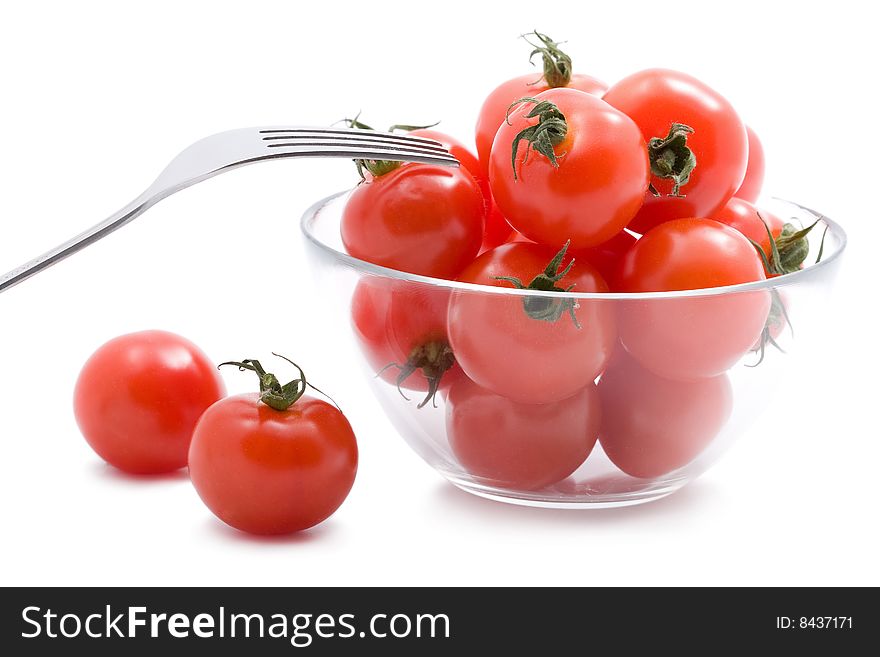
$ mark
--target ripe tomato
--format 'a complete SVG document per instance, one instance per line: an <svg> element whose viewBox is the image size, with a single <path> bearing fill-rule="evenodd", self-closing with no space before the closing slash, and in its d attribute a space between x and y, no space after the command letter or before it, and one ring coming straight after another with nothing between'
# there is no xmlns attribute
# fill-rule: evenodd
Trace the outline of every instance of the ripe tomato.
<svg viewBox="0 0 880 657"><path fill-rule="evenodd" d="M486 176L488 175L491 150L498 130L505 123L508 110L512 104L525 97L532 97L552 88L543 79L536 82L536 77L534 73L514 78L503 83L490 93L480 109L476 126L476 141L480 164ZM567 88L574 89L600 97L608 88L606 84L587 75L573 74Z"/></svg>
<svg viewBox="0 0 880 657"><path fill-rule="evenodd" d="M438 390L445 389L462 373L455 361L447 335L446 320L450 292L446 290L427 285L377 278L364 277L360 280L352 297L351 310L353 330L369 366L385 380L402 388L428 393L421 405L432 400Z"/></svg>
<svg viewBox="0 0 880 657"><path fill-rule="evenodd" d="M535 490L558 482L572 474L588 457L596 442L600 419L599 401L595 385L591 382L580 391L564 400L546 404L521 404L496 394L463 377L453 385L449 392L446 414L447 435L454 455L467 471L490 485L519 490Z"/></svg>
<svg viewBox="0 0 880 657"><path fill-rule="evenodd" d="M518 231L533 241L558 246L569 239L574 250L595 246L612 238L628 224L641 206L649 183L649 168L646 145L637 126L627 117L597 97L570 89L553 89L537 95L532 101L522 103L512 110L509 121L498 130L490 158L489 179L494 199L509 223Z"/></svg>
<svg viewBox="0 0 880 657"><path fill-rule="evenodd" d="M584 249L572 255L578 261L586 261L596 269L609 284L615 280L617 270L624 255L637 241L636 237L626 231L622 231L609 240L592 248Z"/></svg>
<svg viewBox="0 0 880 657"><path fill-rule="evenodd" d="M735 196L744 200L755 203L760 194L763 184L765 169L765 158L762 144L757 135L750 127L746 125L748 140L748 161L745 176Z"/></svg>
<svg viewBox="0 0 880 657"><path fill-rule="evenodd" d="M607 456L620 470L634 477L651 478L663 476L688 464L704 451L726 423L732 410L732 389L726 374L694 381L677 381L662 378L638 365L631 357L619 350L612 359L598 386L602 412L602 421L599 440Z"/></svg>
<svg viewBox="0 0 880 657"><path fill-rule="evenodd" d="M490 249L505 242L513 231L492 199L488 178L475 155L462 143L453 137L439 131L427 128L420 128L409 132L409 134L436 140L442 144L461 164L474 178L480 187L486 207L486 216L483 240L481 251Z"/></svg>
<svg viewBox="0 0 880 657"><path fill-rule="evenodd" d="M254 534L281 534L307 529L329 517L347 497L355 478L358 460L356 439L348 421L338 408L324 401L303 395L306 385L304 375L298 384L285 391L274 376L270 385L261 384L261 393L235 395L215 403L204 414L195 429L189 455L190 477L199 496L215 515L234 528ZM241 365L263 372L258 361L243 361Z"/></svg>
<svg viewBox="0 0 880 657"><path fill-rule="evenodd" d="M745 355L760 336L768 315L771 300L768 291L752 291L677 298L661 298L622 302L619 311L620 338L627 350L644 366L663 377L678 379L691 379L716 376L724 372ZM733 228L708 219L679 219L661 224L644 235L623 257L615 289L625 292L648 292L686 290L734 285L765 279L763 264L755 249L743 235Z"/></svg>
<svg viewBox="0 0 880 657"><path fill-rule="evenodd" d="M657 164L653 168L652 184L661 196L647 193L643 206L629 226L635 231L643 234L661 222L686 217L705 217L713 215L732 197L743 181L748 158L748 141L745 127L729 102L705 84L686 74L662 69L650 69L630 75L611 87L603 99L633 119L650 145L652 139L667 137L672 124L683 124L694 131L686 136L686 144L697 160L687 182L682 184L679 196L673 195L675 180L657 176ZM659 164L666 157L673 158L672 168L676 169L686 161L686 154L672 147L654 149Z"/></svg>
<svg viewBox="0 0 880 657"><path fill-rule="evenodd" d="M466 374L479 385L518 402L536 404L553 402L571 396L595 379L604 368L617 338L612 303L601 300L575 300L564 295L524 296L505 294L490 294L467 290L455 290L450 299L448 321L449 339L456 359ZM554 256L554 250L537 244L513 243L500 246L479 256L460 276L461 281L505 288L516 287L509 279L514 278L531 289L584 292L607 292L607 285L598 272L587 263L577 262L564 264L564 250Z"/></svg>
<svg viewBox="0 0 880 657"><path fill-rule="evenodd" d="M110 464L129 473L153 474L170 472L187 466L187 452L196 422L205 409L225 395L225 387L213 364L197 346L180 336L162 331L143 331L118 337L101 346L86 362L77 380L74 393L75 417L83 436L98 455Z"/></svg>
<svg viewBox="0 0 880 657"><path fill-rule="evenodd" d="M774 277L800 270L810 251L808 235L818 223L816 222L805 227L798 227L791 223L786 223L776 216L764 210L760 210L748 202L734 197L717 213L712 218L720 222L731 226L760 246L765 255L764 266L767 277Z"/></svg>
<svg viewBox="0 0 880 657"><path fill-rule="evenodd" d="M389 268L432 277L452 279L477 255L483 237L485 206L478 184L466 170L449 167L418 164L405 164L379 176L371 176L352 192L343 211L341 226L342 239L349 255Z"/></svg>
<svg viewBox="0 0 880 657"><path fill-rule="evenodd" d="M775 241L782 232L784 223L781 219L769 212L760 210L749 202L740 198L733 197L719 211L712 215L712 219L732 227L756 243L761 247L768 259L772 256L770 237L767 232L768 227Z"/></svg>
<svg viewBox="0 0 880 657"><path fill-rule="evenodd" d="M530 54L530 64L536 55L541 55L543 74L537 80L534 74L520 76L504 82L491 92L484 102L479 113L476 128L476 142L479 159L485 175L488 175L490 155L497 131L506 120L509 108L521 98L530 97L553 88L569 88L600 96L607 90L607 85L589 76L572 73L572 59L559 48L560 43L554 41L548 36L535 31L522 37L533 49Z"/></svg>

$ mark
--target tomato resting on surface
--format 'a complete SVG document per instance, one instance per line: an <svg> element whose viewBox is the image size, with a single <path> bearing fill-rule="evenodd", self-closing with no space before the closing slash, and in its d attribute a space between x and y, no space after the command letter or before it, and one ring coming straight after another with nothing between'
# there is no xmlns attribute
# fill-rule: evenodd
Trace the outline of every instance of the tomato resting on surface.
<svg viewBox="0 0 880 657"><path fill-rule="evenodd" d="M718 211L739 188L745 175L748 158L748 141L745 127L730 103L715 91L696 79L683 73L662 69L649 69L628 76L611 87L603 96L604 100L631 118L639 127L652 150L652 184L658 195L647 193L644 204L628 227L642 234L664 221L688 217L707 217ZM687 159L692 154L695 158L695 166L691 169ZM669 134L674 126L682 127L675 136ZM657 173L664 168L668 177L662 177Z"/></svg>
<svg viewBox="0 0 880 657"><path fill-rule="evenodd" d="M393 269L432 277L452 279L477 255L483 238L486 207L478 184L466 170L450 167L419 164L404 164L377 176L371 176L352 191L343 211L341 226L342 239L348 253L356 258Z"/></svg>
<svg viewBox="0 0 880 657"><path fill-rule="evenodd" d="M694 381L677 381L662 378L642 367L622 350L617 350L599 383L598 390L601 401L602 420L599 440L607 456L620 470L634 477L651 478L662 476L688 464L703 452L727 422L732 409L732 388L726 374Z"/></svg>
<svg viewBox="0 0 880 657"><path fill-rule="evenodd" d="M237 529L254 534L282 534L307 529L325 520L342 504L352 487L357 470L358 452L355 436L348 421L339 409L325 401L304 395L307 384L304 375L283 387L272 374L267 375L258 361L248 360L231 364L255 371L261 378L260 393L235 395L217 402L205 412L195 429L189 455L190 476L197 493L212 512L225 523Z"/></svg>
<svg viewBox="0 0 880 657"><path fill-rule="evenodd" d="M496 394L463 377L453 385L449 392L446 413L446 423L450 446L455 457L469 473L491 485L520 490L535 490L558 482L572 474L588 457L596 442L600 420L599 402L595 385L591 382L576 394L561 401L547 404L521 404Z"/></svg>
<svg viewBox="0 0 880 657"><path fill-rule="evenodd" d="M771 303L770 295L765 289L675 298L651 298L621 302L618 315L620 338L629 353L644 366L663 377L678 379L691 379L716 376L726 371L751 349L762 333ZM624 255L614 289L624 292L658 292L718 287L765 280L764 266L754 246L737 230L712 220L704 219L679 219L661 224L647 233Z"/></svg>
<svg viewBox="0 0 880 657"><path fill-rule="evenodd" d="M570 239L573 250L596 246L612 238L627 226L643 203L649 182L649 168L647 148L637 124L598 97L565 88L545 91L513 107L508 121L498 130L490 157L489 176L491 190L496 203L513 228L535 242L557 247Z"/></svg>
<svg viewBox="0 0 880 657"><path fill-rule="evenodd" d="M97 454L111 465L132 474L155 474L171 472L187 466L187 454L194 427L204 410L225 395L225 387L212 362L197 346L184 338L169 332L150 330L120 336L104 344L88 359L79 375L74 392L74 410L77 423L84 437Z"/></svg>
<svg viewBox="0 0 880 657"><path fill-rule="evenodd" d="M432 139L441 143L477 181L483 195L486 208L485 226L481 251L500 245L508 239L513 230L501 213L492 199L488 178L477 158L465 145L458 140L442 132L428 128L419 128L408 133L412 135Z"/></svg>
<svg viewBox="0 0 880 657"><path fill-rule="evenodd" d="M746 126L748 138L748 161L745 176L735 196L755 204L760 195L763 185L765 170L765 157L762 143L752 128Z"/></svg>
<svg viewBox="0 0 880 657"><path fill-rule="evenodd" d="M359 281L352 298L351 307L352 325L359 345L369 365L377 375L401 388L429 393L422 401L421 405L433 400L437 392L447 388L461 373L452 353L447 332L447 312L450 292L446 289L404 281L364 277Z"/></svg>
<svg viewBox="0 0 880 657"><path fill-rule="evenodd" d="M491 92L484 102L479 112L476 127L476 142L480 165L484 175L488 175L490 154L497 132L506 119L507 113L512 104L525 97L530 97L552 88L568 88L599 96L607 90L606 84L590 76L572 72L570 58L559 49L559 43L553 41L546 35L535 32L524 37L533 48L532 56L541 54L544 71L540 78L535 73L519 76L503 83ZM533 43L526 37L533 37L538 43Z"/></svg>
<svg viewBox="0 0 880 657"><path fill-rule="evenodd" d="M594 380L604 368L616 340L614 314L611 302L596 299L578 300L565 296L564 290L584 293L607 292L607 285L598 272L587 263L565 261L565 248L559 252L537 244L509 243L487 252L476 259L460 276L460 281L498 287L520 287L544 291L541 296L486 294L469 290L454 290L450 299L448 319L449 340L456 360L467 375L478 384L498 394L523 403L550 403L572 395Z"/></svg>

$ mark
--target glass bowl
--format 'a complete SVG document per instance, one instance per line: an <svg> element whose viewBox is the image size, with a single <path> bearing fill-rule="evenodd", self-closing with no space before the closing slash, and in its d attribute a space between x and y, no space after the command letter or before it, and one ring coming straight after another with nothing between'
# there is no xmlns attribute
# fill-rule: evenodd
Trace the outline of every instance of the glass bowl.
<svg viewBox="0 0 880 657"><path fill-rule="evenodd" d="M701 474L772 404L776 387L796 359L821 349L827 318L823 310L845 248L845 232L824 216L810 235L810 254L802 271L763 281L720 288L654 293L556 293L469 284L404 273L353 258L344 252L340 235L341 214L349 191L321 200L304 213L301 224L318 290L337 326L344 326L358 353L372 391L401 436L427 463L460 489L491 499L530 506L565 508L599 508L643 503L669 495ZM766 209L807 226L818 215L796 204L774 199ZM533 319L535 313L563 303L561 317L553 322ZM525 368L538 354L542 367ZM822 260L815 264L824 232Z"/></svg>

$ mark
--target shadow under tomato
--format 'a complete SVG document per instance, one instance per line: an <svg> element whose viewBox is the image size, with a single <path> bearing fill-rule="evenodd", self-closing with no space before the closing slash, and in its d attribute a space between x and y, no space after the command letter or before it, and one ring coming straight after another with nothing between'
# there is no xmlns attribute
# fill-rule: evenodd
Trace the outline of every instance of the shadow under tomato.
<svg viewBox="0 0 880 657"><path fill-rule="evenodd" d="M327 540L336 530L334 523L330 521L325 521L309 529L289 534L275 535L263 535L251 534L235 529L212 516L206 520L206 532L222 539L243 544L268 545L295 545Z"/></svg>
<svg viewBox="0 0 880 657"><path fill-rule="evenodd" d="M125 472L106 463L102 462L96 462L88 467L93 471L95 477L108 481L136 485L149 485L167 482L189 482L189 476L187 468L182 468L169 473L153 474L134 474Z"/></svg>
<svg viewBox="0 0 880 657"><path fill-rule="evenodd" d="M648 521L669 520L697 515L704 509L720 505L723 497L716 487L707 481L698 480L664 498L643 504L613 508L589 509L570 509L538 508L498 502L467 493L448 483L440 484L430 499L430 503L442 511L467 514L488 521L502 519L545 523L555 525L594 525Z"/></svg>

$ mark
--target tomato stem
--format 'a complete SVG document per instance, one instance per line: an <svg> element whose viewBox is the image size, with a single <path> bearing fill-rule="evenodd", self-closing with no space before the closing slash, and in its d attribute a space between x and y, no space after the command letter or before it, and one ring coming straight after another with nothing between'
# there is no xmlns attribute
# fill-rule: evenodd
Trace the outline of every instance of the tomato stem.
<svg viewBox="0 0 880 657"><path fill-rule="evenodd" d="M410 132L417 130L427 129L435 127L440 124L440 120L431 124L425 125L415 125L399 124L395 124L389 127L388 132L393 132L397 131Z"/></svg>
<svg viewBox="0 0 880 657"><path fill-rule="evenodd" d="M402 162L389 160L381 160L355 159L354 162L362 181L366 179L364 171L368 171L373 177L379 177L388 173L396 169L402 165ZM345 118L338 122L346 125L351 128L365 130L373 130L372 127L360 121L360 111L353 119ZM396 124L389 128L388 133L397 130L410 131L418 129L430 128L436 126L440 122L436 122L432 124L423 126Z"/></svg>
<svg viewBox="0 0 880 657"><path fill-rule="evenodd" d="M428 388L426 396L416 407L420 409L431 401L436 408L436 395L439 389L443 376L455 363L454 355L449 344L443 341L432 341L416 347L410 352L407 360L404 364L390 363L377 373L377 377L392 366L400 370L396 380L396 384L399 392L404 399L409 400L403 392L402 386L409 377L416 371L421 371L428 383Z"/></svg>
<svg viewBox="0 0 880 657"><path fill-rule="evenodd" d="M571 271L575 261L573 258L563 270L559 271L570 244L570 239L563 246L546 267L544 271L535 276L526 287L518 277L497 276L493 279L511 283L515 288L521 289L568 293L576 286L573 285L563 288L556 285ZM577 304L575 300L571 298L558 299L543 297L525 297L523 301L524 310L530 318L542 321L555 322L559 320L563 314L568 313L576 327L580 330L581 326L576 316L575 311Z"/></svg>
<svg viewBox="0 0 880 657"><path fill-rule="evenodd" d="M533 48L528 61L534 65L533 58L540 53L542 58L543 68L543 75L535 83L543 79L550 88L565 87L569 85L572 74L572 58L558 47L565 42L555 42L547 35L535 31L520 36ZM540 44L533 43L529 38L533 36L539 40Z"/></svg>
<svg viewBox="0 0 880 657"><path fill-rule="evenodd" d="M272 352L274 356L281 358L295 367L299 373L300 377L282 385L279 380L274 374L266 372L259 360L247 359L240 361L230 361L221 363L217 368L228 365L237 366L241 372L246 370L255 372L260 377L260 401L278 411L285 411L303 396L307 387L309 387L332 400L329 396L308 382L302 368L285 356Z"/></svg>
<svg viewBox="0 0 880 657"><path fill-rule="evenodd" d="M523 129L515 136L512 145L511 159L514 175L514 181L518 179L516 164L519 145L524 139L527 143L526 153L523 158L523 165L527 161L529 153L532 149L545 156L556 169L559 165L554 148L566 138L568 128L565 117L554 103L547 101L540 101L536 98L524 97L514 102L507 108L506 121L510 125L510 114L512 109L522 103L531 103L535 105L525 117L527 119L538 117L538 123Z"/></svg>
<svg viewBox="0 0 880 657"><path fill-rule="evenodd" d="M771 252L769 258L761 247L752 240L752 244L756 247L767 271L774 275L783 275L800 270L810 250L808 236L822 218L818 216L813 223L804 228L799 228L791 223L785 223L779 237L774 238L768 224L758 211L758 216L764 226L769 238ZM824 238L827 233L823 233L822 244L817 258L817 262L821 259L824 248Z"/></svg>
<svg viewBox="0 0 880 657"><path fill-rule="evenodd" d="M688 135L695 133L692 127L679 123L672 124L666 137L654 137L649 140L648 145L649 160L652 174L659 178L673 180L673 185L670 196L681 197L680 188L686 184L697 163L696 157L687 144ZM652 183L649 188L653 196L661 196Z"/></svg>
<svg viewBox="0 0 880 657"><path fill-rule="evenodd" d="M758 360L753 364L746 367L756 367L762 363L766 354L766 348L768 344L774 347L783 354L786 351L778 344L773 336L773 329L787 326L793 337L794 331L783 300L778 291L775 288L771 290L771 307L766 321L760 337L757 344L753 347L752 351L758 353Z"/></svg>

